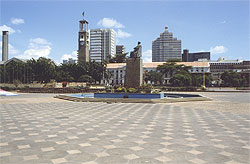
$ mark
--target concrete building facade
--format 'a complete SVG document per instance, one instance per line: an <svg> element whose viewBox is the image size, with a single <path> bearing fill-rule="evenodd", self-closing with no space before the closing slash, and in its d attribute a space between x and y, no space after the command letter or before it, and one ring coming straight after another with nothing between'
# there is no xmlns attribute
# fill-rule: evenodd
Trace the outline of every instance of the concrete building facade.
<svg viewBox="0 0 250 164"><path fill-rule="evenodd" d="M124 85L126 72L126 63L109 63L106 68L107 68L108 73L109 77L108 81L106 81L106 84L113 85ZM206 74L210 73L210 66L209 62L177 62L177 64L182 64L186 66L192 66L192 69L189 70L190 73L197 74L195 73L201 74L206 73ZM161 65L165 63L166 62L155 62L151 63L143 63L143 73L149 72L152 71L156 71L158 65ZM164 75L164 78L163 83L169 83L169 81L171 77L168 75Z"/></svg>
<svg viewBox="0 0 250 164"><path fill-rule="evenodd" d="M116 34L114 30L112 29L91 29L90 32L90 57L92 61L99 62L103 62L109 58L110 56L114 56L116 53Z"/></svg>
<svg viewBox="0 0 250 164"><path fill-rule="evenodd" d="M220 81L221 75L223 72L227 71L231 72L230 71L241 73L250 73L250 61L236 60L227 60L224 58L220 58L217 60L213 60L209 61L210 65L211 74L214 80L216 81Z"/></svg>
<svg viewBox="0 0 250 164"><path fill-rule="evenodd" d="M165 62L174 59L182 60L181 45L181 40L177 40L177 38L173 37L173 33L168 31L168 27L165 27L165 28L164 32L160 34L160 37L153 41L152 42L152 62Z"/></svg>
<svg viewBox="0 0 250 164"><path fill-rule="evenodd" d="M2 31L2 61L7 61L8 59L8 31Z"/></svg>
<svg viewBox="0 0 250 164"><path fill-rule="evenodd" d="M126 53L125 46L123 45L116 45L116 54L122 54Z"/></svg>
<svg viewBox="0 0 250 164"><path fill-rule="evenodd" d="M201 52L193 53L189 53L189 50L188 49L184 49L183 52L182 57L182 61L185 62L192 62L196 61L203 60L209 61L210 59L210 52Z"/></svg>

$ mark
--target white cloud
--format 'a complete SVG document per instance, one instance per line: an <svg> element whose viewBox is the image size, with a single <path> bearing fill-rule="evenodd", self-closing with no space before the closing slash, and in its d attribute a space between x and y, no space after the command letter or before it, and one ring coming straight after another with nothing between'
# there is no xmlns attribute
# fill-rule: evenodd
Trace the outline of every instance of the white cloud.
<svg viewBox="0 0 250 164"><path fill-rule="evenodd" d="M148 50L143 52L142 53L143 62L149 63L147 62L152 62L152 50Z"/></svg>
<svg viewBox="0 0 250 164"><path fill-rule="evenodd" d="M219 23L224 24L227 22L224 20Z"/></svg>
<svg viewBox="0 0 250 164"><path fill-rule="evenodd" d="M12 34L16 32L15 30L10 27L6 25L2 25L1 27L0 25L0 31L5 31L9 31L9 34ZM1 33L0 35L2 35L2 32Z"/></svg>
<svg viewBox="0 0 250 164"><path fill-rule="evenodd" d="M220 54L225 53L229 50L225 47L223 46L214 46L216 47L211 47L209 51L213 54Z"/></svg>
<svg viewBox="0 0 250 164"><path fill-rule="evenodd" d="M125 32L119 29L118 30L116 33L116 37L119 38L127 38L132 36L132 34Z"/></svg>
<svg viewBox="0 0 250 164"><path fill-rule="evenodd" d="M119 45L120 42L119 39L116 38L116 45Z"/></svg>
<svg viewBox="0 0 250 164"><path fill-rule="evenodd" d="M13 45L9 44L8 43L8 48L9 52L8 50L9 54L10 55L15 55L19 53L19 52ZM2 41L0 41L0 49L2 49ZM0 54L2 54L2 51L0 51Z"/></svg>
<svg viewBox="0 0 250 164"><path fill-rule="evenodd" d="M27 50L25 50L23 54L16 57L19 57L17 58L28 59L32 59L30 58L38 59L40 57L44 57L48 58L51 50L51 42L50 44L47 40L40 38L36 38L34 39L30 39L29 45Z"/></svg>
<svg viewBox="0 0 250 164"><path fill-rule="evenodd" d="M40 48L34 49L29 49L23 52L25 53L19 58L23 58L28 59L33 58L38 59L36 58L43 57L48 58L51 50L51 47L49 46L45 46Z"/></svg>
<svg viewBox="0 0 250 164"><path fill-rule="evenodd" d="M116 19L110 18L105 18L101 19L98 23L98 25L102 26L106 28L124 28L124 25L123 25L115 20Z"/></svg>
<svg viewBox="0 0 250 164"><path fill-rule="evenodd" d="M21 30L17 29L16 31L17 33L21 33Z"/></svg>
<svg viewBox="0 0 250 164"><path fill-rule="evenodd" d="M20 18L12 18L11 21L11 23L16 25L20 24L24 24L24 20Z"/></svg>
<svg viewBox="0 0 250 164"><path fill-rule="evenodd" d="M51 45L51 43L49 43L46 39L40 38L36 38L34 39L30 39L30 43L37 44L47 45Z"/></svg>
<svg viewBox="0 0 250 164"><path fill-rule="evenodd" d="M77 51L74 51L70 54L64 54L61 58L61 62L64 60L69 60L67 59L71 58L75 60L77 60Z"/></svg>
<svg viewBox="0 0 250 164"><path fill-rule="evenodd" d="M19 53L19 52L15 47L10 44L9 45L9 54L11 55L15 55Z"/></svg>

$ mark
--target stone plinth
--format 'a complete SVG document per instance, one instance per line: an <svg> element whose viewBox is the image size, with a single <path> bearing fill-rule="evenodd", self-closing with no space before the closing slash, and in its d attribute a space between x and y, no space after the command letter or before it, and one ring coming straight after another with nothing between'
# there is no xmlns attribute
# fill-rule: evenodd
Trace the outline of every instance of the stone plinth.
<svg viewBox="0 0 250 164"><path fill-rule="evenodd" d="M143 81L143 74L142 59L140 58L128 58L126 62L126 70L125 83L125 87L128 88L135 88L141 86Z"/></svg>

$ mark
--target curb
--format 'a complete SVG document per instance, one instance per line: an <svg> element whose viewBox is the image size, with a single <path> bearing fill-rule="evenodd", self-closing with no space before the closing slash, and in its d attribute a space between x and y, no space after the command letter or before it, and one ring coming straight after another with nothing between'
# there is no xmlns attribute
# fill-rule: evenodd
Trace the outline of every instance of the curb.
<svg viewBox="0 0 250 164"><path fill-rule="evenodd" d="M178 98L160 99L131 99L113 98L112 99L106 98L81 98L73 97L65 95L58 95L53 98L57 98L70 101L77 102L98 102L115 103L154 103L169 103L182 102L199 101L212 101L212 99L205 97L199 97L189 98L191 97L185 98Z"/></svg>

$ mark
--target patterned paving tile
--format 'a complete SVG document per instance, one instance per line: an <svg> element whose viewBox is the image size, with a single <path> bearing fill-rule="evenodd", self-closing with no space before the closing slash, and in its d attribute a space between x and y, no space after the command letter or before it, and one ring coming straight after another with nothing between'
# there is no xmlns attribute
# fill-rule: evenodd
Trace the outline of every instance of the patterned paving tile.
<svg viewBox="0 0 250 164"><path fill-rule="evenodd" d="M137 151L144 149L144 148L136 146L134 147L130 147L130 149Z"/></svg>
<svg viewBox="0 0 250 164"><path fill-rule="evenodd" d="M20 145L16 147L18 147L18 149L25 149L30 148L30 145Z"/></svg>
<svg viewBox="0 0 250 164"><path fill-rule="evenodd" d="M105 152L102 152L94 154L98 157L100 157L111 156L107 153Z"/></svg>
<svg viewBox="0 0 250 164"><path fill-rule="evenodd" d="M196 158L191 160L190 161L196 164L201 164L206 163L206 161Z"/></svg>
<svg viewBox="0 0 250 164"><path fill-rule="evenodd" d="M78 154L82 152L78 150L77 150L68 150L67 152L70 154Z"/></svg>
<svg viewBox="0 0 250 164"><path fill-rule="evenodd" d="M10 156L11 154L11 152L3 152L5 153L0 153L0 157Z"/></svg>
<svg viewBox="0 0 250 164"><path fill-rule="evenodd" d="M186 151L188 152L195 155L199 154L203 153L202 152L194 150L189 150L191 151Z"/></svg>
<svg viewBox="0 0 250 164"><path fill-rule="evenodd" d="M128 154L130 155L126 155L123 157L129 160L131 160L139 158L140 157L134 154Z"/></svg>
<svg viewBox="0 0 250 164"><path fill-rule="evenodd" d="M41 148L42 152L46 152L56 150L52 147L48 147L44 148Z"/></svg>
<svg viewBox="0 0 250 164"><path fill-rule="evenodd" d="M135 104L131 103L125 104L113 103L115 104L95 103L80 103L63 101L59 103L8 104L0 105L0 116L1 120L0 131L0 161L5 164L12 164L41 162L46 163L61 164L80 164L84 163L88 164L107 163L188 163L224 163L228 164L235 163L249 163L249 147L250 116L245 114L234 114L227 112L220 112L216 110L206 110L199 106L196 108L185 107L185 105L166 104Z"/></svg>
<svg viewBox="0 0 250 164"><path fill-rule="evenodd" d="M161 152L163 153L167 153L172 152L174 151L166 148L162 148L162 149L157 150Z"/></svg>
<svg viewBox="0 0 250 164"><path fill-rule="evenodd" d="M155 158L155 159L160 161L164 163L170 161L171 161L171 159L164 156L159 157Z"/></svg>
<svg viewBox="0 0 250 164"><path fill-rule="evenodd" d="M24 158L23 156L24 160L31 160L40 159L36 156L38 155L31 155L29 156L24 156Z"/></svg>
<svg viewBox="0 0 250 164"><path fill-rule="evenodd" d="M90 146L92 145L88 143L80 143L82 144L78 144L83 147Z"/></svg>
<svg viewBox="0 0 250 164"><path fill-rule="evenodd" d="M59 164L68 162L67 161L67 160L63 158L56 158L58 159L54 159L50 160L55 164Z"/></svg>

